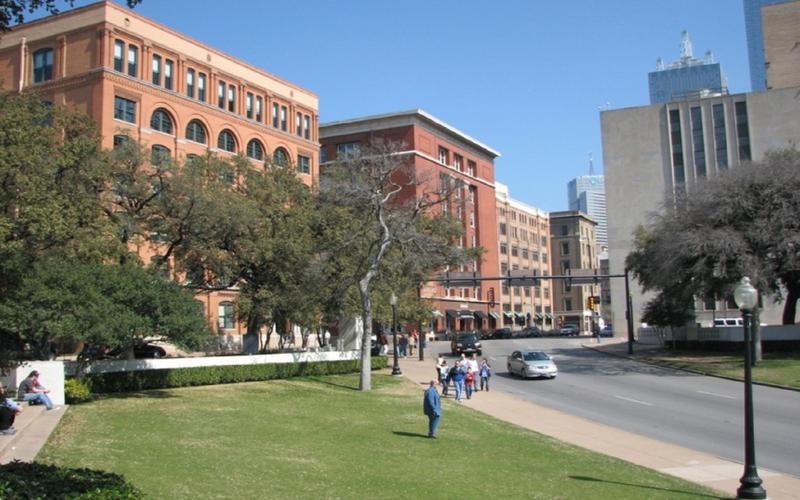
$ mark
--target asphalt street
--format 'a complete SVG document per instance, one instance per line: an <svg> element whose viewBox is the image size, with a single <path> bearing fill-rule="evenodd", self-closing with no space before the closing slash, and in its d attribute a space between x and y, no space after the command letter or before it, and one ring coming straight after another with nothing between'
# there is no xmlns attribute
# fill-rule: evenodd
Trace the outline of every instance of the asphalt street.
<svg viewBox="0 0 800 500"><path fill-rule="evenodd" d="M487 357L494 368L493 387L516 395L533 403L656 439L741 462L744 458L744 422L743 383L663 368L605 354L581 347L589 339L551 338L485 340L483 357ZM759 466L800 477L800 434L797 419L800 415L800 392L756 386L754 392L757 462ZM519 348L541 349L554 356L559 369L559 376L553 380L524 380L509 375L506 370L506 355ZM449 343L437 342L429 352L449 355Z"/></svg>

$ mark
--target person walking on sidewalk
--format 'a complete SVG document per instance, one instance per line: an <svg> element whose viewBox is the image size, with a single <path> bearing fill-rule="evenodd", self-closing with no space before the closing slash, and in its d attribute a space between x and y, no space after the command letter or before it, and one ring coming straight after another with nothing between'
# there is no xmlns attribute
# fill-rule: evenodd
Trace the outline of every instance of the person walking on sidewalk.
<svg viewBox="0 0 800 500"><path fill-rule="evenodd" d="M477 387L479 376L479 363L474 352L468 360L467 359L467 364L468 368L472 375L473 385L473 391L475 392L477 391Z"/></svg>
<svg viewBox="0 0 800 500"><path fill-rule="evenodd" d="M480 381L480 390L489 392L489 379L491 376L491 368L486 358L483 358L479 369Z"/></svg>
<svg viewBox="0 0 800 500"><path fill-rule="evenodd" d="M26 379L21 382L18 389L18 399L34 404L44 404L47 410L52 410L54 405L47 394L51 391L40 383L38 370L33 370Z"/></svg>
<svg viewBox="0 0 800 500"><path fill-rule="evenodd" d="M428 430L428 438L437 439L437 431L442 413L442 409L439 395L435 385L435 381L431 380L428 388L424 393L423 410L429 421Z"/></svg>
<svg viewBox="0 0 800 500"><path fill-rule="evenodd" d="M464 389L464 384L465 374L467 369L464 362L460 361L457 361L455 367L451 371L451 376L454 384L455 390L455 400L460 403L462 401Z"/></svg>
<svg viewBox="0 0 800 500"><path fill-rule="evenodd" d="M449 391L448 390L450 378L450 369L447 364L445 360L440 358L440 362L437 368L437 375L440 383L442 387L442 396L447 396Z"/></svg>

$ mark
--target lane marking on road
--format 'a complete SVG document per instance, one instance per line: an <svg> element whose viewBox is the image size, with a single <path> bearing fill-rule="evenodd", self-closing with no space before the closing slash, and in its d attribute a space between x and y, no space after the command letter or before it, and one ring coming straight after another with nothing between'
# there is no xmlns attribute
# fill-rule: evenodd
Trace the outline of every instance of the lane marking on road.
<svg viewBox="0 0 800 500"><path fill-rule="evenodd" d="M616 398L630 402L647 406L653 406L653 404L651 403L646 402L617 395L614 397Z"/></svg>
<svg viewBox="0 0 800 500"><path fill-rule="evenodd" d="M729 399L737 399L736 397L723 394L716 393L699 390L695 391L700 394L708 395L713 396Z"/></svg>

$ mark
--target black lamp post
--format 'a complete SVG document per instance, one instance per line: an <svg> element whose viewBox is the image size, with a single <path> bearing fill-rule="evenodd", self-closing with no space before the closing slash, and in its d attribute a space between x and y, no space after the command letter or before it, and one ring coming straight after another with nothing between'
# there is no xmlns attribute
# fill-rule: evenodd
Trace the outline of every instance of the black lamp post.
<svg viewBox="0 0 800 500"><path fill-rule="evenodd" d="M402 375L398 362L397 328L397 321L396 314L398 298L393 291L389 301L392 308L392 326L393 348L393 362L392 375Z"/></svg>
<svg viewBox="0 0 800 500"><path fill-rule="evenodd" d="M745 464L744 474L740 479L740 486L737 490L737 499L767 499L767 492L762 486L762 480L758 475L755 456L754 418L751 367L752 321L753 311L757 304L758 294L757 290L751 285L748 277L743 277L734 291L734 298L737 305L742 312L745 350L745 361L744 365L745 377Z"/></svg>

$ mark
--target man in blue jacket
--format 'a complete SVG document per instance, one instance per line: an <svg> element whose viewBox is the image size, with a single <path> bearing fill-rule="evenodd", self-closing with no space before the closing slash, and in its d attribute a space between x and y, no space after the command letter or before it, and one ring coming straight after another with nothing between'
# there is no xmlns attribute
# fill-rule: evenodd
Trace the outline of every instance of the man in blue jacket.
<svg viewBox="0 0 800 500"><path fill-rule="evenodd" d="M435 381L432 380L424 393L424 402L423 406L424 410L424 414L428 416L429 422L429 428L428 437L435 439L437 438L437 430L442 412L439 394L435 386Z"/></svg>

